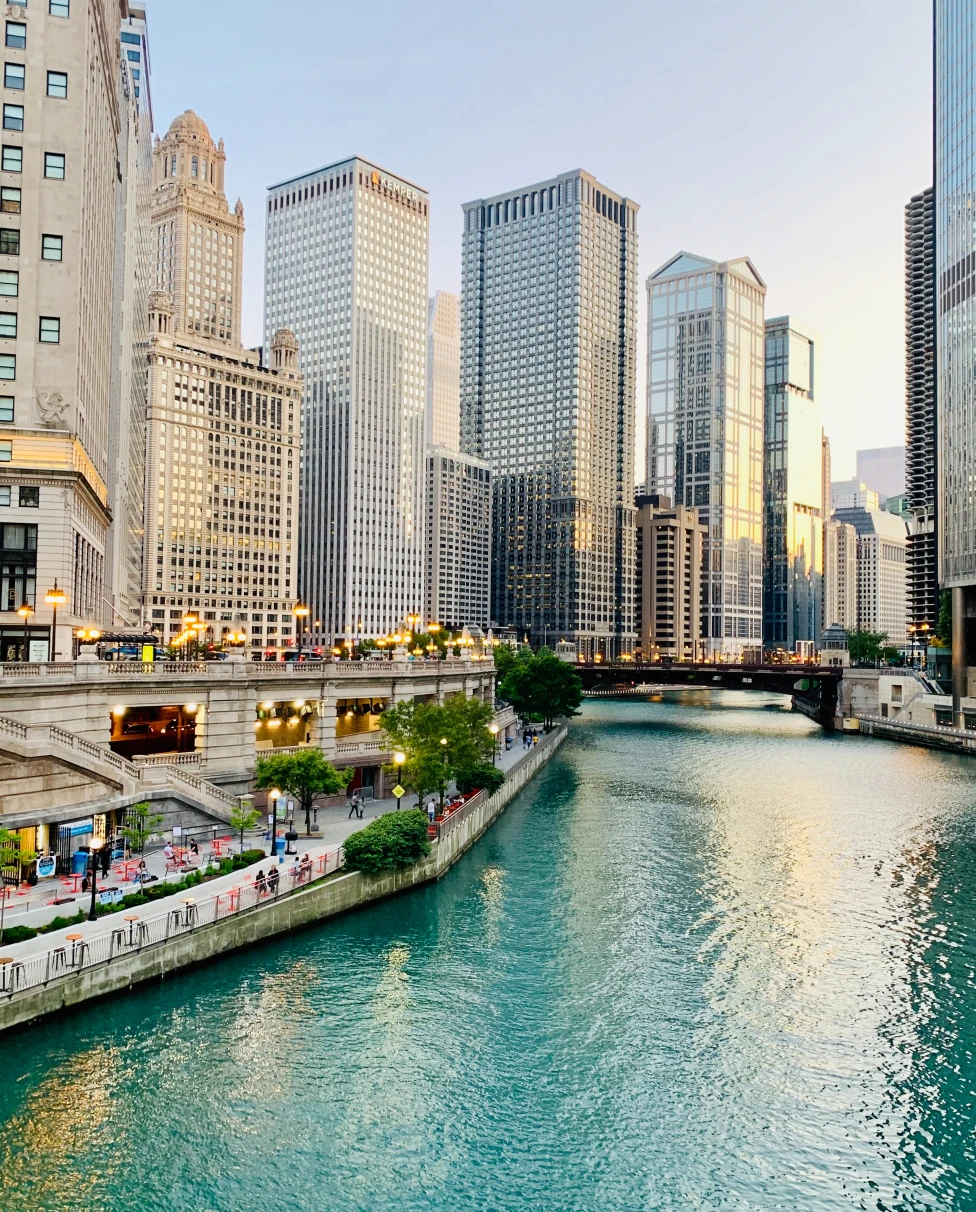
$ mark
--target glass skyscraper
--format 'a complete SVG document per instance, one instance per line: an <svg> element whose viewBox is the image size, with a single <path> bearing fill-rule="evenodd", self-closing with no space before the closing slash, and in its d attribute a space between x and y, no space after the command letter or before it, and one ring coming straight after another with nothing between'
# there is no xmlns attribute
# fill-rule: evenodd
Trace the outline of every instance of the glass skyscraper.
<svg viewBox="0 0 976 1212"><path fill-rule="evenodd" d="M976 323L976 126L973 97L976 92L976 9L971 0L935 0L935 265L937 434L938 438L938 541L941 582L953 592L953 700L957 717L961 720L960 698L968 693L968 669L976 657L976 476L972 470L976 447L976 347L973 340Z"/></svg>
<svg viewBox="0 0 976 1212"><path fill-rule="evenodd" d="M462 261L462 449L490 462L493 474L492 613L497 624L512 626L539 642L573 641L584 656L629 654L635 644L633 579L635 527L633 458L636 390L637 206L579 170L552 179L465 204Z"/></svg>
<svg viewBox="0 0 976 1212"><path fill-rule="evenodd" d="M733 658L758 654L762 646L763 591L762 538L765 284L747 257L723 263L681 252L648 278L648 356L647 493L669 496L675 504L698 507L700 520L708 526L704 544L702 588L702 634L706 655Z"/></svg>
<svg viewBox="0 0 976 1212"><path fill-rule="evenodd" d="M763 634L765 647L795 653L797 641L814 641L819 647L823 625L823 470L824 448L818 405L820 386L820 333L791 317L782 317L766 321L765 367L764 526Z"/></svg>
<svg viewBox="0 0 976 1212"><path fill-rule="evenodd" d="M310 607L313 639L324 644L384 636L403 627L407 616L424 610L424 519L428 229L428 196L422 189L360 158L352 158L270 187L267 214L265 323L268 345L276 329L289 326L299 336L305 385L299 548L299 591Z"/></svg>

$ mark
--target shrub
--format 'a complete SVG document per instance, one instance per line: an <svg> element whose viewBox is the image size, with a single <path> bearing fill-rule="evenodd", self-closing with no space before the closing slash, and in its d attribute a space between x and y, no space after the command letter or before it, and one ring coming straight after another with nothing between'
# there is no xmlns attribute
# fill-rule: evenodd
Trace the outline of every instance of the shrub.
<svg viewBox="0 0 976 1212"><path fill-rule="evenodd" d="M458 776L456 780L456 785L459 792L466 794L476 790L482 789L491 794L498 790L505 781L505 774L494 765L483 764L471 768Z"/></svg>
<svg viewBox="0 0 976 1212"><path fill-rule="evenodd" d="M422 810L388 813L372 822L366 828L351 835L345 841L345 866L351 870L358 870L366 874L405 867L430 854L427 816Z"/></svg>
<svg viewBox="0 0 976 1212"><path fill-rule="evenodd" d="M44 934L53 932L66 927L78 924L85 920L86 914L80 909L76 914L71 917L65 917L61 915L56 916L52 921L38 928L38 933Z"/></svg>
<svg viewBox="0 0 976 1212"><path fill-rule="evenodd" d="M38 930L28 926L22 925L16 925L4 929L0 938L0 943L7 944L12 944L19 943L37 937Z"/></svg>
<svg viewBox="0 0 976 1212"><path fill-rule="evenodd" d="M250 849L234 857L233 863L235 869L250 865L265 859L268 857L265 851L261 849Z"/></svg>

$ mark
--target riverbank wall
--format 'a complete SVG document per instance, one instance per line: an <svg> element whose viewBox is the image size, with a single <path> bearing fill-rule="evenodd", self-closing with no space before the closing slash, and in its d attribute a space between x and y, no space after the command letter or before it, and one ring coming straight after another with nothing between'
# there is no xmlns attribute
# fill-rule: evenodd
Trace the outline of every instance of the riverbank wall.
<svg viewBox="0 0 976 1212"><path fill-rule="evenodd" d="M124 950L103 962L92 963L11 992L0 993L0 1032L18 1027L76 1005L121 992L281 934L287 933L441 878L482 835L557 750L567 736L566 726L559 726L509 771L504 784L492 796L478 795L454 818L442 823L428 858L408 868L369 877L359 872L342 873L284 896L234 913L206 925L190 926L159 942Z"/></svg>

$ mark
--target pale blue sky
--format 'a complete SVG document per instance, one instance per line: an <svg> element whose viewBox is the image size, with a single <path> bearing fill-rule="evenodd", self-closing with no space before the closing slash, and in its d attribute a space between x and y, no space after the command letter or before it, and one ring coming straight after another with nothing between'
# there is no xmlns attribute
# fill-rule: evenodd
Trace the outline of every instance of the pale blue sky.
<svg viewBox="0 0 976 1212"><path fill-rule="evenodd" d="M856 448L903 442L903 206L911 195L930 183L930 6L917 0L735 0L643 0L511 0L326 3L310 0L148 0L156 128L161 134L183 108L195 109L227 146L229 200L242 196L246 214L244 339L250 345L261 340L265 186L356 152L422 185L431 192L430 289L460 289L460 203L582 166L639 203L641 298L638 424L644 432L644 278L679 247L717 258L749 255L767 282L767 316L792 313L824 333L823 419L834 447L834 479L853 474Z"/></svg>

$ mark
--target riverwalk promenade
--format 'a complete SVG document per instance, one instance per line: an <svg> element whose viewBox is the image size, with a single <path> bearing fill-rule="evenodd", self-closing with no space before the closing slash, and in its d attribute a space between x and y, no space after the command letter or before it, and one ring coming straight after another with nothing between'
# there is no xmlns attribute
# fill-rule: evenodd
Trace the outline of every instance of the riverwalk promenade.
<svg viewBox="0 0 976 1212"><path fill-rule="evenodd" d="M367 802L363 820L336 819L343 810L332 809L317 842L298 841L298 859L308 853L308 865L290 856L280 865L274 887L255 877L260 869L266 878L271 859L126 912L122 911L2 948L0 956L0 1032L70 1006L125 989L231 951L441 877L483 832L557 749L567 734L563 725L526 752L518 744L499 758L507 780L495 794L479 793L438 825L430 856L408 868L372 876L341 871L340 832L343 839L394 802Z"/></svg>

